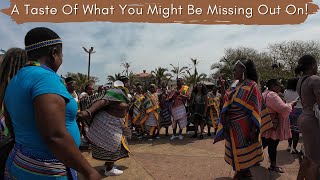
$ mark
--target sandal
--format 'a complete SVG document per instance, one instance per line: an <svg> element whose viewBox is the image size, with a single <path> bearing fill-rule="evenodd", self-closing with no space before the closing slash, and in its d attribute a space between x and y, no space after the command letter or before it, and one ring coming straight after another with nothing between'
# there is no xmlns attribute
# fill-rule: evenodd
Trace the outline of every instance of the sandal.
<svg viewBox="0 0 320 180"><path fill-rule="evenodd" d="M295 150L292 151L291 154L299 154L300 152L299 151L295 149Z"/></svg>
<svg viewBox="0 0 320 180"><path fill-rule="evenodd" d="M284 173L283 169L281 167L277 166L270 166L268 169L268 170L273 171L279 173Z"/></svg>

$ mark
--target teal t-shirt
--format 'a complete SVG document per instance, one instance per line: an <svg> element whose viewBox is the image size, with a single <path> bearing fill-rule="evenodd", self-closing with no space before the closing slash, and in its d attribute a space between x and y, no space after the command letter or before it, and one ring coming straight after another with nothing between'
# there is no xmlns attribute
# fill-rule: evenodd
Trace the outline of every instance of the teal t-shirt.
<svg viewBox="0 0 320 180"><path fill-rule="evenodd" d="M48 153L52 155L40 135L36 125L33 101L36 97L45 94L58 94L66 100L66 128L73 138L78 147L80 144L80 135L76 120L78 106L72 95L68 92L61 79L55 72L49 69L46 69L40 66L28 66L21 69L13 78L9 83L5 95L5 105L12 120L12 124L14 129L15 141L25 147L36 150L38 152Z"/></svg>

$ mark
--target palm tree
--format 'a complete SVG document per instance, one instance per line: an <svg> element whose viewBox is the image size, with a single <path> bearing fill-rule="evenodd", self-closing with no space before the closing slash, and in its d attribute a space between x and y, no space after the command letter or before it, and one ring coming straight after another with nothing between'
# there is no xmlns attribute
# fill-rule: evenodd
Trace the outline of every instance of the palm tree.
<svg viewBox="0 0 320 180"><path fill-rule="evenodd" d="M180 77L178 76L185 74L185 73L188 68L189 67L184 66L180 68L179 63L178 66L175 66L172 64L169 65L173 68L171 71L174 75L175 74L177 79Z"/></svg>
<svg viewBox="0 0 320 180"><path fill-rule="evenodd" d="M207 74L203 73L199 74L200 75L196 74L191 74L191 73L188 69L187 71L187 75L186 73L183 77L186 84L191 85L204 80L207 78Z"/></svg>
<svg viewBox="0 0 320 180"><path fill-rule="evenodd" d="M80 73L74 73L68 72L66 76L67 77L72 77L76 83L77 87L77 91L79 92L84 90L86 85L91 83L94 84L100 80L96 77L91 76L88 81L87 75Z"/></svg>
<svg viewBox="0 0 320 180"><path fill-rule="evenodd" d="M107 77L107 80L112 83L113 82L120 79L121 75L120 73L116 74L114 76L110 75Z"/></svg>
<svg viewBox="0 0 320 180"><path fill-rule="evenodd" d="M200 61L199 61L196 59L191 58L191 60L193 64L192 63L193 67L190 69L194 68L194 75L196 78L198 74L197 69L197 65L198 65ZM194 82L192 83L194 83L198 82L196 81Z"/></svg>
<svg viewBox="0 0 320 180"><path fill-rule="evenodd" d="M129 74L128 79L129 79L129 83L130 85L134 85L135 81L136 83L136 78L137 78L135 74L131 71Z"/></svg>
<svg viewBox="0 0 320 180"><path fill-rule="evenodd" d="M129 74L129 69L131 65L131 62L127 63L129 62L124 62L126 63L121 63L120 67L121 66L125 68L125 69L122 73L126 72L126 75L128 78Z"/></svg>
<svg viewBox="0 0 320 180"><path fill-rule="evenodd" d="M166 68L159 67L157 68L153 71L151 71L151 74L155 77L158 84L159 85L161 85L162 80L166 80L170 77L171 79L171 74L169 73L165 73L169 70Z"/></svg>

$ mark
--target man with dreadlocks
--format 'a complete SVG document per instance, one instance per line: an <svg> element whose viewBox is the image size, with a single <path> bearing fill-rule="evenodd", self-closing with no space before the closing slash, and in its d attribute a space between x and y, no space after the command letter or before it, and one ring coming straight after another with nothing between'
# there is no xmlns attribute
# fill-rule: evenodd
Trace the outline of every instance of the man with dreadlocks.
<svg viewBox="0 0 320 180"><path fill-rule="evenodd" d="M0 162L4 162L0 164L0 179L4 178L5 163L10 152L13 147L14 143L14 139L12 126L10 118L7 113L8 112L4 113L4 97L7 85L9 84L9 82L17 73L23 66L27 61L27 55L25 51L21 49L17 48L10 48L5 54L2 62L0 68L0 103L1 107L0 112L0 142L1 146L0 153L1 151L0 158ZM11 133L9 133L9 128L10 130Z"/></svg>
<svg viewBox="0 0 320 180"><path fill-rule="evenodd" d="M12 79L8 85L5 94L5 106L12 121L15 143L14 147L9 156L6 164L5 179L25 179L40 180L44 179L49 180L57 179L64 180L77 179L77 171L85 176L85 179L93 180L97 180L101 178L100 174L90 165L80 152L78 148L80 144L80 134L76 123L77 109L77 103L67 90L60 76L56 74L62 62L62 40L55 32L47 28L39 27L29 31L25 37L25 48L29 60L25 65Z"/></svg>

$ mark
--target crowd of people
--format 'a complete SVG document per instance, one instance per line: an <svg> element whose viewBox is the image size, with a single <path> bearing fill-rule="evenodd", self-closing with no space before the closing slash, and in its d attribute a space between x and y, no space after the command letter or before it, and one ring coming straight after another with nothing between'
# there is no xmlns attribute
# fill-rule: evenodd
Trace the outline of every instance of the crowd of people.
<svg viewBox="0 0 320 180"><path fill-rule="evenodd" d="M25 49L13 48L7 51L0 68L1 133L0 131L1 149L0 160L7 163L0 165L1 179L12 179L77 179L77 173L81 173L88 180L102 179L100 175L86 160L79 149L81 145L89 145L93 158L105 161L104 168L106 176L117 176L123 173L114 162L130 156L128 141L134 134L140 140L147 139L152 142L159 138L161 129L165 128L165 135L170 136L169 127L172 126L172 135L169 140L184 139L183 131L194 131L190 138L203 139L206 130L209 137L213 127L214 143L225 140L225 161L232 166L237 179L252 177L250 168L259 165L264 158L264 149L267 148L270 163L269 170L278 173L284 173L284 169L277 165L277 146L282 141L288 141L288 151L294 154L300 153L297 147L301 132L303 137L304 153L297 179L317 179L319 175L320 158L319 154L320 146L319 122L318 117L320 101L320 78L317 74L318 67L316 59L309 54L299 58L296 70L297 76L285 82L278 79L269 79L264 86L260 81L253 60L240 59L233 66L234 83L229 84L221 77L216 85L207 85L198 81L191 87L187 86L182 79L178 77L175 89L168 89L166 82L152 84L146 89L140 84L129 84L128 78L124 76L113 83L112 87L106 89L100 86L96 92L93 84L87 84L82 93L76 92L77 83L70 76L63 80L56 73L62 63L62 41L58 34L47 28L40 27L30 30L25 37Z"/></svg>

